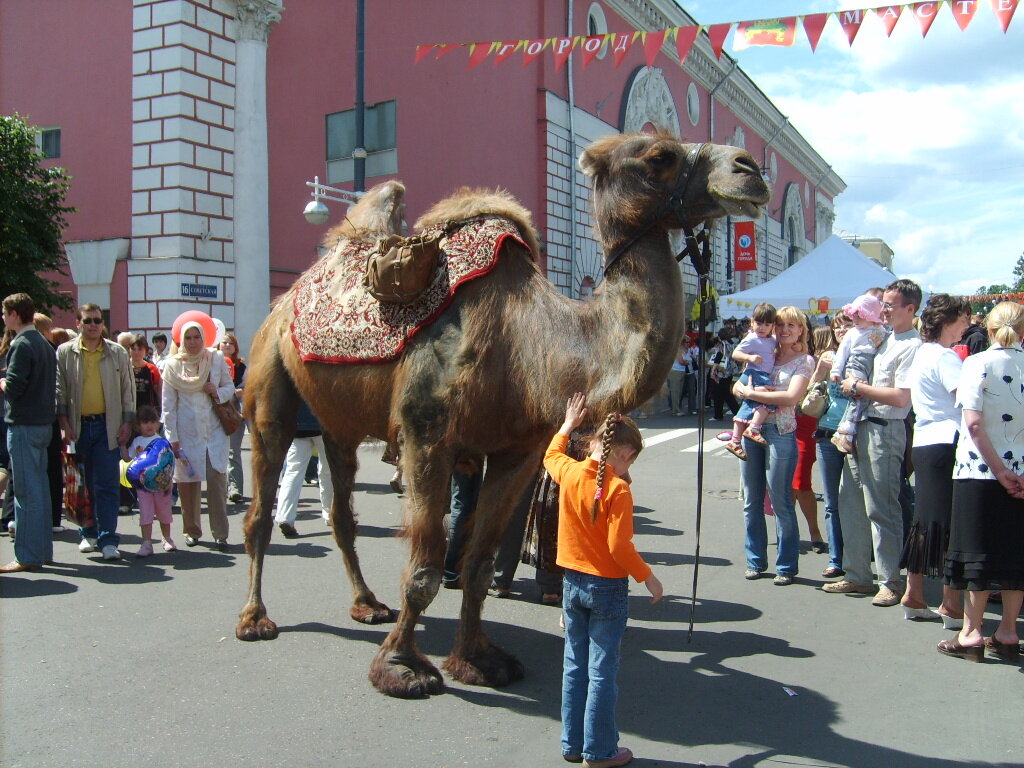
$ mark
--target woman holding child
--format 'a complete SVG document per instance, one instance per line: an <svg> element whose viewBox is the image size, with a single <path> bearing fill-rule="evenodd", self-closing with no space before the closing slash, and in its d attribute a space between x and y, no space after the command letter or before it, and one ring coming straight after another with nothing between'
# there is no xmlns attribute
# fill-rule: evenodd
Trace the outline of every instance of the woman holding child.
<svg viewBox="0 0 1024 768"><path fill-rule="evenodd" d="M775 322L775 361L771 376L771 391L759 390L745 384L737 384L734 391L737 397L777 407L775 412L768 414L761 430L765 445L745 437L742 444L748 460L741 464L744 498L746 568L745 579L757 579L768 569L767 548L767 531L764 510L764 499L766 488L774 509L778 543L775 584L781 586L790 585L798 571L799 531L791 487L797 460L795 407L803 397L814 369L814 360L809 354L809 325L805 313L789 305L778 310Z"/></svg>

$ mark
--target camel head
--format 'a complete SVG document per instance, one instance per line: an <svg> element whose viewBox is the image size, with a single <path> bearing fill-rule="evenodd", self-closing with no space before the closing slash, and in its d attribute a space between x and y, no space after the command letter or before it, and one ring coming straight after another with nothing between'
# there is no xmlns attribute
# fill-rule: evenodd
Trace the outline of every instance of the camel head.
<svg viewBox="0 0 1024 768"><path fill-rule="evenodd" d="M606 246L614 243L651 224L655 217L662 217L657 223L665 229L676 229L729 215L758 217L771 196L754 158L743 149L708 143L694 158L690 152L697 146L667 135L624 134L606 137L595 142L582 153L579 162L581 169L593 179L595 195L593 203L599 236ZM666 207L666 200L683 190L682 211Z"/></svg>
<svg viewBox="0 0 1024 768"><path fill-rule="evenodd" d="M392 180L376 185L362 195L357 203L349 209L343 221L328 232L324 239L324 244L331 248L341 239L371 240L390 234L404 234L407 228L405 217L406 206L404 198L406 188L400 181Z"/></svg>

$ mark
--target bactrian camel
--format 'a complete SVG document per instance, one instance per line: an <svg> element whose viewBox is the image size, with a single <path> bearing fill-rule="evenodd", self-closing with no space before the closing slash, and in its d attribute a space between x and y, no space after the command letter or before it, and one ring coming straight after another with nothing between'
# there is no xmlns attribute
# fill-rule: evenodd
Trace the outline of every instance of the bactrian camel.
<svg viewBox="0 0 1024 768"><path fill-rule="evenodd" d="M355 525L351 500L357 448L366 437L399 439L408 490L406 516L411 558L402 580L402 606L395 625L371 663L369 679L381 692L398 697L422 697L445 690L441 672L416 648L415 623L439 590L446 541L443 524L452 469L459 460L487 458L472 534L462 562L463 603L455 644L443 666L453 678L467 684L500 686L523 677L521 662L489 640L482 627L481 609L493 573L493 556L515 504L535 476L543 450L562 419L567 397L577 390L586 393L589 413L596 419L611 411L631 411L654 395L666 379L685 327L681 272L669 244L669 231L730 215L757 218L770 196L756 161L746 151L728 146L687 144L667 135L613 135L595 142L580 155L580 167L592 180L596 235L613 264L589 303L567 299L542 275L535 261L536 239L528 212L507 196L466 190L437 204L416 223L417 230L437 222L487 215L506 217L516 223L523 240L506 239L492 272L459 286L452 303L390 363L334 365L301 361L289 331L294 309L287 299L278 303L253 342L245 400L253 438L254 497L245 521L246 546L251 558L251 590L235 632L241 640L274 639L278 628L267 616L260 589L263 559L272 533L272 506L279 471L292 436L297 397L305 398L322 423L336 495L330 518L355 590L354 619L369 622L386 620L390 613L369 591L360 573L354 547ZM352 216L354 226L338 237L368 237L383 224L361 230Z"/></svg>

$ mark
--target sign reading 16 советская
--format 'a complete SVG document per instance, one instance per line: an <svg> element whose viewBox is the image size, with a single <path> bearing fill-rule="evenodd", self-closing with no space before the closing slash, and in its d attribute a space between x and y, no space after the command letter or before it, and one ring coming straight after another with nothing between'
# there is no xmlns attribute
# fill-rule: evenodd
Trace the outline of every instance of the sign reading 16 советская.
<svg viewBox="0 0 1024 768"><path fill-rule="evenodd" d="M181 296L185 298L197 298L218 299L218 286L213 284L181 283Z"/></svg>

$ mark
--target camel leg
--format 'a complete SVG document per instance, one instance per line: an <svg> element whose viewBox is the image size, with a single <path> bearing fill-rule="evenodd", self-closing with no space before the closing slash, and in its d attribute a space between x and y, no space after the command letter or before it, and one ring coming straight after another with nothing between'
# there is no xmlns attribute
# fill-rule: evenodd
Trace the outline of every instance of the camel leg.
<svg viewBox="0 0 1024 768"><path fill-rule="evenodd" d="M411 542L410 563L403 577L403 603L395 627L385 640L370 667L369 680L381 693L400 698L422 698L443 692L445 687L441 674L416 646L414 632L417 619L434 599L440 586L446 543L443 520L449 496L450 478L454 462L448 451L437 443L414 441L407 438L403 447L403 465L406 469L408 516L408 537Z"/></svg>
<svg viewBox="0 0 1024 768"><path fill-rule="evenodd" d="M379 602L364 580L355 546L357 531L356 518L352 501L353 482L358 465L356 451L357 445L340 445L324 432L323 441L327 456L322 458L328 460L334 487L334 501L330 512L333 535L342 555L353 590L353 604L350 610L351 617L357 621L368 624L382 623L392 620L392 611L385 605Z"/></svg>
<svg viewBox="0 0 1024 768"><path fill-rule="evenodd" d="M275 639L278 633L276 624L268 618L261 591L264 557L269 544L273 527L273 508L281 470L285 456L294 436L299 397L274 348L266 348L260 353L268 356L251 363L247 379L246 414L251 428L252 454L253 499L247 511L243 527L246 549L250 559L250 587L248 599L240 614L235 633L237 638L246 641ZM252 349L256 349L260 339L258 335Z"/></svg>
<svg viewBox="0 0 1024 768"><path fill-rule="evenodd" d="M494 557L515 508L537 475L540 465L540 452L534 452L527 455L506 453L488 456L487 467L474 519L474 530L462 566L463 599L460 623L453 650L442 667L454 678L466 684L500 687L523 678L525 669L517 658L491 642L483 630L481 618L483 602L494 573Z"/></svg>

